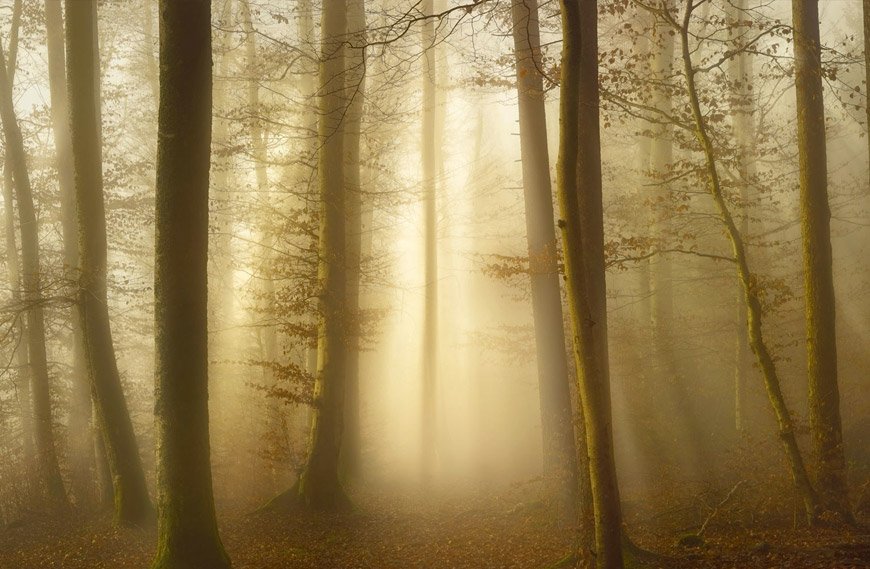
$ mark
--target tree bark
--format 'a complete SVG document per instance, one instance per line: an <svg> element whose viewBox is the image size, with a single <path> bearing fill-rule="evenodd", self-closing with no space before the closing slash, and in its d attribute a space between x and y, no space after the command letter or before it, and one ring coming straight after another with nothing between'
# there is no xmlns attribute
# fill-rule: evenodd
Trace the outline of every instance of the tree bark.
<svg viewBox="0 0 870 569"><path fill-rule="evenodd" d="M50 381L47 362L39 248L39 231L23 141L14 108L12 84L6 65L5 51L0 44L0 116L17 200L21 239L23 298L27 315L28 348L31 379L35 445L41 485L50 506L57 511L67 510L69 504L57 458L51 408Z"/></svg>
<svg viewBox="0 0 870 569"><path fill-rule="evenodd" d="M574 351L588 444L590 478L595 518L595 559L600 569L617 569L623 566L622 541L622 517L614 455L606 332L606 303L603 246L603 221L599 113L597 29L597 3L593 0L561 0L563 36L560 108L560 148L556 175L561 218L560 222L565 258L565 273L572 327Z"/></svg>
<svg viewBox="0 0 870 569"><path fill-rule="evenodd" d="M797 135L800 171L800 200L806 317L809 411L815 461L814 473L821 506L852 520L848 495L847 468L844 449L837 371L836 318L827 176L826 137L822 79L818 0L792 0L795 47L795 82L797 102Z"/></svg>
<svg viewBox="0 0 870 569"><path fill-rule="evenodd" d="M212 103L211 7L210 0L160 0L160 90L157 157L155 298L156 360L155 407L157 441L158 543L153 569L226 568L231 566L218 534L213 495L209 440L207 294L208 206Z"/></svg>
<svg viewBox="0 0 870 569"><path fill-rule="evenodd" d="M81 329L85 340L85 351L98 424L103 436L114 488L114 508L116 521L122 523L141 523L149 519L153 513L133 427L120 379L112 338L107 295L107 243L104 198L103 193L100 123L95 86L99 83L99 59L96 24L96 3L66 0L66 23L67 83L69 91L69 130L74 166L81 271L79 281L78 305Z"/></svg>
<svg viewBox="0 0 870 569"><path fill-rule="evenodd" d="M559 283L558 256L554 218L545 114L538 8L537 0L513 0L511 7L516 67L519 125L526 225L540 401L544 477L553 483L559 496L559 503L567 518L573 521L578 513L579 501L578 469L572 410L574 405L571 394L563 323L562 302Z"/></svg>
<svg viewBox="0 0 870 569"><path fill-rule="evenodd" d="M343 43L346 31L346 4L344 0L324 0L322 21L319 111L320 121L318 126L319 144L318 166L320 185L320 235L318 277L320 290L318 334L318 358L314 412L312 421L310 454L300 480L299 491L302 502L313 509L333 509L347 507L348 500L339 480L339 459L342 439L347 365L345 354L346 331L345 312L346 290L346 203L344 169L344 84L345 60Z"/></svg>

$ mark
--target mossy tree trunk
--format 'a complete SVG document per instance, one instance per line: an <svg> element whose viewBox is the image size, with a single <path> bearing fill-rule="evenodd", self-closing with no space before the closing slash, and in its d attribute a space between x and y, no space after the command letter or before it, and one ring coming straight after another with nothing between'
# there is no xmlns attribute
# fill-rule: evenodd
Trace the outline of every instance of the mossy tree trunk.
<svg viewBox="0 0 870 569"><path fill-rule="evenodd" d="M577 515L579 504L578 466L573 421L573 408L563 323L562 303L559 281L558 259L547 139L538 8L537 0L513 0L511 9L515 55L520 140L525 212L540 401L544 477L551 482L559 497L559 504L568 519L573 520Z"/></svg>
<svg viewBox="0 0 870 569"><path fill-rule="evenodd" d="M316 509L335 509L347 506L347 498L339 479L339 464L343 427L347 364L345 355L346 331L345 312L346 286L346 199L344 169L344 95L345 68L344 45L347 20L345 0L324 0L322 22L318 137L319 141L318 170L320 186L320 235L318 272L319 290L318 355L314 410L312 421L310 453L299 483L300 498L306 506Z"/></svg>
<svg viewBox="0 0 870 569"><path fill-rule="evenodd" d="M23 141L14 108L11 74L7 71L5 51L0 44L0 112L9 167L11 168L17 202L21 244L23 299L26 311L28 352L31 378L32 406L34 421L34 436L40 482L49 506L56 511L66 510L69 504L58 462L51 407L50 382L46 350L46 341L39 246L39 227L36 215Z"/></svg>
<svg viewBox="0 0 870 569"><path fill-rule="evenodd" d="M114 509L116 522L139 523L146 521L153 513L133 427L120 379L112 338L107 295L107 244L102 172L102 161L99 111L96 103L99 66L95 3L66 0L66 31L67 83L69 91L69 131L74 165L80 260L78 307L98 425L103 436L114 488Z"/></svg>
<svg viewBox="0 0 870 569"><path fill-rule="evenodd" d="M808 368L809 413L813 444L816 486L822 506L851 520L839 395L836 336L836 317L830 222L831 216L828 197L825 116L823 93L818 0L792 0L795 45L795 85L797 101L797 136L800 173L800 198Z"/></svg>
<svg viewBox="0 0 870 569"><path fill-rule="evenodd" d="M153 569L228 568L230 564L218 534L213 495L209 439L207 297L208 204L212 102L211 2L207 0L160 0L160 93L158 121L156 208L155 317L156 340L155 414L157 439L158 543Z"/></svg>
<svg viewBox="0 0 870 569"><path fill-rule="evenodd" d="M586 431L591 487L595 520L595 562L600 569L617 569L623 566L623 538L621 509L614 454L606 332L606 306L603 243L603 217L600 152L597 29L597 2L593 0L562 0L563 45L560 96L560 144L557 177L558 200L562 217L560 221L565 261L565 271L575 358Z"/></svg>
<svg viewBox="0 0 870 569"><path fill-rule="evenodd" d="M759 294L757 276L751 272L748 262L745 244L728 206L722 189L715 149L707 129L706 120L700 105L700 96L696 81L696 71L692 60L689 28L696 3L688 2L680 23L670 13L666 13L669 22L680 37L681 53L688 97L694 125L695 136L704 155L708 188L731 246L739 283L742 289L746 308L749 341L762 375L767 393L776 418L780 438L798 494L803 502L808 521L812 523L817 517L817 497L808 476L796 438L794 424L783 394L776 366L763 335L763 313Z"/></svg>

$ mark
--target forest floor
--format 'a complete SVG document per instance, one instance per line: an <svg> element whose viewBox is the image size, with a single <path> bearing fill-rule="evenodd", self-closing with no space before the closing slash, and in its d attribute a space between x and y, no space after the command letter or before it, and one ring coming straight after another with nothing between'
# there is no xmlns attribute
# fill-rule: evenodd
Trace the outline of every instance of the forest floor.
<svg viewBox="0 0 870 569"><path fill-rule="evenodd" d="M457 497L453 499L387 498L383 495L353 495L356 507L352 513L328 515L302 512L253 514L243 508L220 508L221 536L236 569L308 568L325 569L412 569L476 569L499 568L536 569L552 566L569 552L572 542L571 532L561 528L540 503L508 501L503 496ZM690 550L677 545L674 533L653 527L631 526L635 539L644 547L663 555L659 560L642 566L680 569L769 568L807 569L870 568L870 535L865 524L862 529L815 529L721 530L707 532L703 545ZM5 569L114 569L147 567L154 551L155 529L115 528L106 514L55 519L33 516L0 530L0 568Z"/></svg>

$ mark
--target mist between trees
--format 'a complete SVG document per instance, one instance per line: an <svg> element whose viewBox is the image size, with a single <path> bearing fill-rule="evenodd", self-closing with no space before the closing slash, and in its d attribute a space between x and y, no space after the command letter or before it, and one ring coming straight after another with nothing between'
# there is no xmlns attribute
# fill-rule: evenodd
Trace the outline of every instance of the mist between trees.
<svg viewBox="0 0 870 569"><path fill-rule="evenodd" d="M3 270L0 298L0 528L0 566L37 567L64 557L70 567L90 567L98 557L177 568L263 567L732 567L759 557L776 566L809 567L823 556L835 568L870 561L866 524L870 503L870 407L868 375L868 80L870 1L640 0L321 0L0 0L0 111L3 158ZM252 527L285 528L300 523L299 541L282 549ZM85 536L92 545L69 558L61 536ZM431 536L416 551L362 561L377 548L408 551L421 535ZM115 523L127 544L95 545Z"/></svg>

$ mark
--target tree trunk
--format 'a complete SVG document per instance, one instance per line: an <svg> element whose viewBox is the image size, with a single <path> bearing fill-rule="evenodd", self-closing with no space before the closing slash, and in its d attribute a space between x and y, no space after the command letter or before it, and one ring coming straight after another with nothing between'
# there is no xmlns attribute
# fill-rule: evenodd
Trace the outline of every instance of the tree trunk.
<svg viewBox="0 0 870 569"><path fill-rule="evenodd" d="M554 217L545 113L538 10L537 0L512 0L512 21L516 66L519 125L528 249L540 400L544 477L553 483L558 492L560 505L569 520L576 519L579 503L578 471L569 376L563 324L562 302L559 284L558 257Z"/></svg>
<svg viewBox="0 0 870 569"><path fill-rule="evenodd" d="M750 228L750 188L756 174L755 157L755 146L754 101L751 86L753 78L752 54L745 52L745 46L733 44L732 49L740 50L730 63L729 71L732 88L732 97L733 127L737 145L737 153L741 211L739 217L741 235L748 235ZM747 379L752 372L751 355L749 349L747 318L742 289L738 285L736 293L736 317L734 391L734 406L735 428L738 432L746 429L745 405ZM745 27L740 24L746 17L747 0L737 0L730 10L730 22L732 33L737 39Z"/></svg>
<svg viewBox="0 0 870 569"><path fill-rule="evenodd" d="M231 565L219 538L213 496L209 441L207 295L208 203L212 102L211 6L210 0L160 0L160 99L159 103L156 201L155 326L156 361L155 410L157 442L158 544L153 569L227 568Z"/></svg>
<svg viewBox="0 0 870 569"><path fill-rule="evenodd" d="M606 304L603 247L603 216L600 153L597 29L597 2L590 0L562 0L563 45L560 106L560 145L557 180L568 299L572 325L574 351L588 444L589 467L595 518L595 558L600 569L614 569L623 567L622 546L622 518L614 456L606 332Z"/></svg>
<svg viewBox="0 0 870 569"><path fill-rule="evenodd" d="M437 69L434 19L429 17L422 22L421 47L423 51L422 121L421 146L422 187L424 206L424 317L422 347L422 368L421 461L421 474L424 484L429 484L434 474L437 456L437 415L436 411L438 343L438 283L436 181L437 170L436 161L436 91ZM424 16L432 16L434 9L433 0L422 0L421 11Z"/></svg>
<svg viewBox="0 0 870 569"><path fill-rule="evenodd" d="M807 339L809 411L815 461L815 475L821 506L852 520L848 495L846 459L844 449L837 370L837 357L832 249L830 231L830 211L828 198L825 117L822 79L818 0L792 0L795 46L795 82L797 101L797 134L800 170L800 195Z"/></svg>
<svg viewBox="0 0 870 569"><path fill-rule="evenodd" d="M343 141L344 135L344 50L343 43L346 30L346 5L344 0L324 0L322 20L322 55L319 104L319 156L318 165L321 195L319 260L318 275L320 291L318 337L318 358L314 413L312 421L310 454L300 480L299 489L302 502L315 509L333 509L347 507L348 501L339 480L339 459L342 437L346 379L345 343L346 339L345 307L346 293L346 232Z"/></svg>
<svg viewBox="0 0 870 569"><path fill-rule="evenodd" d="M346 64L347 72L345 83L348 108L345 118L345 179L347 206L347 280L346 300L347 334L346 350L347 376L344 436L342 446L342 470L347 477L359 476L361 461L360 402L360 345L361 339L360 288L362 253L362 208L361 157L360 153L363 106L365 94L365 55L366 29L365 0L349 0L348 5L348 28L350 45L346 51Z"/></svg>
<svg viewBox="0 0 870 569"><path fill-rule="evenodd" d="M31 381L28 362L27 341L28 334L25 321L19 318L14 322L12 331L17 339L13 355L13 363L15 371L14 381L19 405L19 412L22 429L22 446L25 476L30 477L35 460L31 388ZM6 259L7 274L13 304L18 305L22 302L20 264L15 227L14 198L14 184L11 164L7 153L3 171L4 235L7 254ZM6 63L10 82L13 80L16 66L17 41L20 24L20 13L21 1L15 4L10 42L10 52L9 61L0 63Z"/></svg>
<svg viewBox="0 0 870 569"><path fill-rule="evenodd" d="M28 348L32 387L32 397L35 445L42 488L50 506L57 511L66 510L69 504L58 464L52 418L50 392L50 381L47 363L39 249L39 232L23 141L15 113L10 75L7 71L5 53L0 44L0 114L17 201L21 236L21 248L23 295L27 317Z"/></svg>
<svg viewBox="0 0 870 569"><path fill-rule="evenodd" d="M56 153L58 184L61 201L61 215L64 267L69 281L78 279L79 259L78 238L76 224L75 189L69 125L67 90L65 72L63 19L60 1L46 0L45 5L47 54L48 58L52 126ZM72 380L73 390L70 407L69 428L72 480L72 489L79 507L93 501L94 495L94 450L92 432L90 428L92 403L84 352L81 323L74 308L70 313L72 352Z"/></svg>
<svg viewBox="0 0 870 569"><path fill-rule="evenodd" d="M66 43L69 98L69 132L74 162L75 184L81 269L78 303L81 327L85 338L85 350L98 424L103 435L114 488L115 520L122 523L140 523L146 521L153 513L133 427L122 388L112 338L107 295L107 240L102 175L101 139L96 87L99 81L99 55L96 40L96 3L66 0L67 24Z"/></svg>
<svg viewBox="0 0 870 569"><path fill-rule="evenodd" d="M796 439L793 422L782 392L777 369L763 336L762 322L763 316L756 276L751 273L746 254L745 245L728 207L721 185L714 146L708 133L704 116L700 104L700 97L695 80L696 70L693 66L689 41L689 28L693 9L698 5L690 2L686 6L681 24L670 18L671 24L678 29L680 35L683 66L687 83L686 87L695 128L695 136L705 156L708 183L708 187L731 245L739 282L742 288L747 315L749 342L763 376L766 390L778 424L779 433L796 489L804 504L807 519L811 524L817 515L817 498L808 476Z"/></svg>

